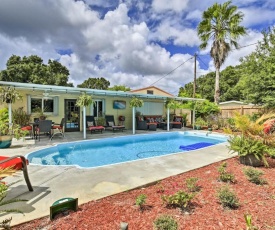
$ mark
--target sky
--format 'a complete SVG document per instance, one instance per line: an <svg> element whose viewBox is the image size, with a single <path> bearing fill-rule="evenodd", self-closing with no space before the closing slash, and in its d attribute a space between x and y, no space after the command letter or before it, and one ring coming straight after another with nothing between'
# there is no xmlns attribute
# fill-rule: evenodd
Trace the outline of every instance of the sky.
<svg viewBox="0 0 275 230"><path fill-rule="evenodd" d="M197 72L197 77L215 70L209 54L210 46L203 50L199 49L200 41L197 35L197 26L202 18L202 13L216 2L221 3L226 1L202 0L69 0L1 0L0 15L0 70L5 69L7 61L11 55L27 56L37 55L47 63L49 59L58 60L70 70L69 81L76 86L89 78L98 78L103 77L110 81L110 86L123 85L135 89L146 87L153 85L162 89L177 96L179 88L192 81L194 77L194 54L198 53ZM239 59L254 51L257 45L250 45L256 43L262 39L262 31L274 26L275 20L275 0L233 0L232 4L238 6L238 10L245 14L241 25L247 29L247 35L238 40L241 49L231 51L222 68L239 64Z"/></svg>

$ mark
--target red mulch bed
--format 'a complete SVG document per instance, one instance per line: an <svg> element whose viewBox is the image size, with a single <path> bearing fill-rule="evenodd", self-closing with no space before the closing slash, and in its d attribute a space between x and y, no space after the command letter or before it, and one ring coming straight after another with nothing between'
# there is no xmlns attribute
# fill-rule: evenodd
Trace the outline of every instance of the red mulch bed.
<svg viewBox="0 0 275 230"><path fill-rule="evenodd" d="M130 230L153 229L153 222L160 214L168 214L176 219L180 229L190 230L199 229L203 230L208 229L246 229L244 214L252 214L252 223L260 229L275 229L275 159L268 159L270 166L269 168L258 168L264 172L263 178L267 180L269 184L263 185L256 185L248 181L243 172L244 166L239 163L238 158L227 159L227 170L235 175L236 182L228 185L235 191L240 203L240 207L233 210L223 208L219 202L217 195L217 189L226 184L217 179L219 175L217 169L222 162L215 163L208 166L165 179L154 185L149 186L145 188L125 192L98 200L89 202L79 206L78 212L70 212L69 215L64 216L60 214L52 221L47 217L42 218L13 227L14 230L32 229L75 229L80 230L84 229L101 230L105 230L120 229L120 222L128 222ZM164 194L170 194L182 189L186 191L186 178L195 177L199 178L197 183L201 189L192 201L191 210L184 212L178 208L166 207L163 203L161 197ZM135 200L141 193L147 196L145 208L142 212L135 204Z"/></svg>

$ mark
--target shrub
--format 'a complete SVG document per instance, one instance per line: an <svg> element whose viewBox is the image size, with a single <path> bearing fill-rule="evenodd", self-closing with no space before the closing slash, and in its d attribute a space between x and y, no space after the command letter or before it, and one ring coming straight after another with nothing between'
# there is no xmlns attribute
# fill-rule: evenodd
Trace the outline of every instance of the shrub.
<svg viewBox="0 0 275 230"><path fill-rule="evenodd" d="M136 205L140 207L141 210L146 201L147 196L144 194L139 195L136 199Z"/></svg>
<svg viewBox="0 0 275 230"><path fill-rule="evenodd" d="M176 206L182 208L182 209L187 207L190 203L190 202L193 198L195 195L196 194L188 193L183 191L179 191L172 195L164 195L162 196L162 200L168 205Z"/></svg>
<svg viewBox="0 0 275 230"><path fill-rule="evenodd" d="M234 208L232 209L240 207L239 206L239 201L237 197L234 192L235 191L230 190L228 186L223 186L223 187L219 189L218 193L218 197L223 207Z"/></svg>
<svg viewBox="0 0 275 230"><path fill-rule="evenodd" d="M176 230L178 229L178 225L176 219L175 221L172 217L165 215L158 217L154 222L154 229L157 230Z"/></svg>
<svg viewBox="0 0 275 230"><path fill-rule="evenodd" d="M196 192L200 190L200 187L196 184L198 180L198 178L192 177L191 178L187 178L186 181L186 183L187 187L190 192Z"/></svg>
<svg viewBox="0 0 275 230"><path fill-rule="evenodd" d="M259 170L255 169L251 167L249 167L244 169L244 173L249 181L258 185L262 185L267 183L268 182L264 179L260 177L263 175L263 172Z"/></svg>
<svg viewBox="0 0 275 230"><path fill-rule="evenodd" d="M235 180L235 176L233 174L229 173L226 171L227 165L227 164L228 163L224 162L219 166L218 171L220 173L219 177L219 181L220 180L224 182L232 182L232 184Z"/></svg>

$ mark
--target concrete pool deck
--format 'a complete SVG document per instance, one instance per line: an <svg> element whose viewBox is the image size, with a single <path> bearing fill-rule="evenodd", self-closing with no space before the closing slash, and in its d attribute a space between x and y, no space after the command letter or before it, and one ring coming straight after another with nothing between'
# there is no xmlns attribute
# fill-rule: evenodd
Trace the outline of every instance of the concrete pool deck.
<svg viewBox="0 0 275 230"><path fill-rule="evenodd" d="M12 225L15 225L48 215L50 207L56 200L66 197L78 198L79 205L84 203L138 187L175 175L214 163L235 156L229 153L225 143L217 145L202 149L193 151L170 155L141 160L114 165L88 169L71 166L49 166L29 165L28 169L30 178L34 191L30 193L24 180L22 172L19 172L16 177L8 177L4 180L10 182L21 180L10 187L7 198L15 198L29 200L22 202L18 202L8 206L6 209L15 208L24 212L24 215L15 213L1 214L0 221L12 216ZM61 142L66 142L82 140L82 133L67 133L64 139L56 137L51 141L47 138L41 138L40 142L32 140L28 140L24 142L13 142L13 147L6 149L1 149L1 154L6 156L23 155L39 149L51 146ZM111 133L106 131L104 134L87 134L87 139L95 139L114 136L125 135L131 135L131 131ZM146 131L141 133L151 133ZM172 131L181 131L175 129Z"/></svg>

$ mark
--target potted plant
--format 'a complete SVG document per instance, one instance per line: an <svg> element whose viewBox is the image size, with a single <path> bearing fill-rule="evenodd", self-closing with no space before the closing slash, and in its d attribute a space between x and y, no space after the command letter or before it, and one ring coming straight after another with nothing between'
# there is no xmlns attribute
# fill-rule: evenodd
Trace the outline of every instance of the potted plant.
<svg viewBox="0 0 275 230"><path fill-rule="evenodd" d="M248 116L235 113L233 119L228 127L223 130L227 133L232 135L230 136L228 149L232 152L236 152L240 157L240 162L243 164L257 167L263 165L268 166L265 155L270 153L274 147L274 139L272 134L264 134L264 122L274 117L275 114L264 114L259 118L255 121Z"/></svg>
<svg viewBox="0 0 275 230"><path fill-rule="evenodd" d="M188 114L187 113L183 113L182 115L181 113L182 119L183 127L186 127L187 122L187 118Z"/></svg>
<svg viewBox="0 0 275 230"><path fill-rule="evenodd" d="M8 148L10 147L12 142L12 138L14 137L17 139L19 139L26 136L28 132L28 131L21 130L21 128L18 124L14 124L10 125L8 121L8 109L6 108L2 108L4 109L0 109L0 148Z"/></svg>
<svg viewBox="0 0 275 230"><path fill-rule="evenodd" d="M83 138L86 139L86 127L85 129L86 125L86 107L93 103L93 101L92 96L85 94L87 93L82 93L82 95L81 95L77 98L76 105L80 107L83 107ZM77 120L78 118L78 113L77 115Z"/></svg>
<svg viewBox="0 0 275 230"><path fill-rule="evenodd" d="M240 158L240 163L246 165L256 167L262 166L263 164L268 167L268 164L266 160L265 155L268 150L268 148L265 144L258 140L253 139L253 138L241 135L242 136L234 135L228 139L229 144L228 149L229 147L230 152L234 153L236 152Z"/></svg>
<svg viewBox="0 0 275 230"><path fill-rule="evenodd" d="M136 97L133 97L130 101L130 107L132 108L133 118L133 134L135 134L135 120L134 115L135 117L135 108L140 107L142 107L144 103L143 100Z"/></svg>
<svg viewBox="0 0 275 230"><path fill-rule="evenodd" d="M17 99L18 100L22 100L22 95L18 92L14 89L16 88L10 87L1 87L0 90L0 96L1 102L9 104L15 103Z"/></svg>
<svg viewBox="0 0 275 230"><path fill-rule="evenodd" d="M196 119L195 124L195 129L199 130L202 129L203 125L204 127L206 123L203 119L203 118L200 117Z"/></svg>

